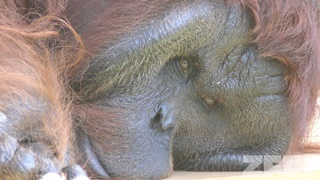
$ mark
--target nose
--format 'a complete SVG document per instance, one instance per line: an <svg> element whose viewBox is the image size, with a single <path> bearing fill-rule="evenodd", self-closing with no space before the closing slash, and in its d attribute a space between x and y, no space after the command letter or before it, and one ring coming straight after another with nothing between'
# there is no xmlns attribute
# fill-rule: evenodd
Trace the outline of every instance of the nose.
<svg viewBox="0 0 320 180"><path fill-rule="evenodd" d="M172 112L174 112L172 108L168 108L167 106L163 106L163 108L162 106L159 112L160 116L161 126L164 131L166 131L170 129L173 129L175 127L176 123L176 121L174 117L174 113Z"/></svg>
<svg viewBox="0 0 320 180"><path fill-rule="evenodd" d="M155 110L156 114L154 118L152 119L151 123L151 127L159 131L168 131L173 129L176 125L176 119L174 116L174 110L173 106L167 103L163 103L158 106L157 106Z"/></svg>

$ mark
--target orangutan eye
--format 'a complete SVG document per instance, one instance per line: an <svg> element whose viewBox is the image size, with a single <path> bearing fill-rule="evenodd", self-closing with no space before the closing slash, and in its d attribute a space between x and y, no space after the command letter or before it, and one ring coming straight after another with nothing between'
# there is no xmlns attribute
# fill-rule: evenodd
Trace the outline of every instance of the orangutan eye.
<svg viewBox="0 0 320 180"><path fill-rule="evenodd" d="M182 72L184 73L188 73L189 67L189 63L185 58L181 58L179 61L179 65Z"/></svg>
<svg viewBox="0 0 320 180"><path fill-rule="evenodd" d="M211 108L216 104L216 100L211 96L202 96L202 99L206 106L210 108Z"/></svg>
<svg viewBox="0 0 320 180"><path fill-rule="evenodd" d="M207 108L212 108L216 106L220 106L220 107L224 106L225 102L225 99L218 96L219 97L215 96L213 96L205 95L201 97L204 104Z"/></svg>

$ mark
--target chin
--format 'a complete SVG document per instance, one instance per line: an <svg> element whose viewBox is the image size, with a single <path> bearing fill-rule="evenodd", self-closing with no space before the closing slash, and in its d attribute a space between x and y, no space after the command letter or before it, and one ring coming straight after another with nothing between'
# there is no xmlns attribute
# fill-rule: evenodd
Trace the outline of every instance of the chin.
<svg viewBox="0 0 320 180"><path fill-rule="evenodd" d="M151 144L149 141L145 141L145 145L137 146L133 147L129 149L126 149L126 153L116 152L105 152L103 153L99 152L95 152L96 159L89 159L91 166L91 171L96 176L106 178L104 174L108 174L111 177L123 178L134 179L160 179L165 178L171 174L173 170L173 165L171 155L171 149L166 147L170 147L170 142L166 145L157 141L153 140ZM98 146L94 146L93 149L102 149Z"/></svg>

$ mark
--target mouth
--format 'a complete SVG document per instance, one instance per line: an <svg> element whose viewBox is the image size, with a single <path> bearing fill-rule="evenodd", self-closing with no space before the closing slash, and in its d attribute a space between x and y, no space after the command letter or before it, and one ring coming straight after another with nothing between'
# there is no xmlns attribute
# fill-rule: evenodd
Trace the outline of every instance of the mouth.
<svg viewBox="0 0 320 180"><path fill-rule="evenodd" d="M88 165L93 172L99 177L104 179L106 178L110 178L110 177L101 164L99 160L94 152L95 151L93 151L88 138L84 133L80 133L81 135L81 141L79 142L82 142L80 146L80 147L84 152L85 153Z"/></svg>
<svg viewBox="0 0 320 180"><path fill-rule="evenodd" d="M171 147L171 142L173 135L173 133L171 132L162 132L156 131L153 136L156 142L160 144L160 146L161 146L166 150L170 151Z"/></svg>

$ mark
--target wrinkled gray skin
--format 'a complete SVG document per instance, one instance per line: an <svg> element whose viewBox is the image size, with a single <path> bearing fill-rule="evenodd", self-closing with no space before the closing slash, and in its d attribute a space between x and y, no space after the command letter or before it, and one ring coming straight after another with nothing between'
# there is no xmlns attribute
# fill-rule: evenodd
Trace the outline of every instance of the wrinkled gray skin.
<svg viewBox="0 0 320 180"><path fill-rule="evenodd" d="M125 124L122 130L124 139L129 143L121 152L105 152L102 145L103 141L92 140L88 137L92 150L88 154L95 154L97 159L91 158L92 169L99 174L108 174L112 176L155 178L165 177L171 170L171 149L173 154L175 169L208 171L223 170L244 170L250 163L256 166L253 169L264 169L277 162L287 149L290 138L291 127L288 116L286 90L283 76L284 68L274 60L259 57L256 47L251 43L250 30L253 26L253 21L248 11L243 11L239 8L227 8L222 1L198 1L170 9L161 16L154 20L137 27L136 31L119 39L111 46L107 46L105 52L98 57L84 75L81 83L84 88L98 88L100 84L112 84L107 91L102 91L93 103L102 106L112 113L117 108L117 118L111 119ZM202 101L205 96L212 96L216 101L213 107L209 107ZM179 63L182 58L188 62L188 70L182 71ZM169 141L176 126L173 141Z"/></svg>

